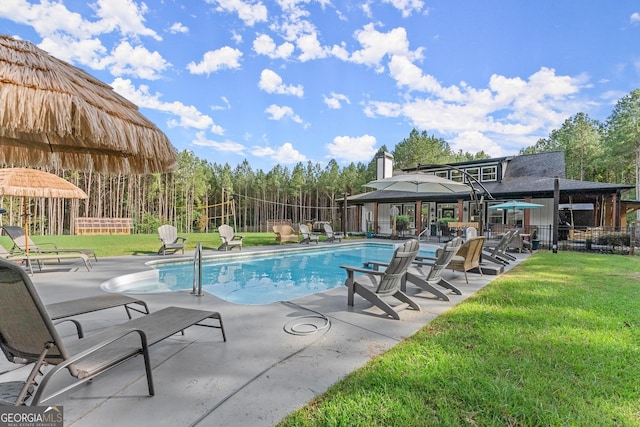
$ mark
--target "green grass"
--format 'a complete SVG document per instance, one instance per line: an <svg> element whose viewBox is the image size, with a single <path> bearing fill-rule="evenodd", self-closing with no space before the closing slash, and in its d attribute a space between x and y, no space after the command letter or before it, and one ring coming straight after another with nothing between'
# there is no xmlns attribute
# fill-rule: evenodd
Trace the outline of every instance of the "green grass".
<svg viewBox="0 0 640 427"><path fill-rule="evenodd" d="M36 244L55 243L58 248L89 248L94 249L98 257L108 256L146 254L153 254L157 252L161 245L157 234L133 234L131 235L78 235L30 236ZM221 245L220 234L216 233L178 233L182 237L186 237L185 247L187 251L195 249L199 242L205 250L215 250ZM278 245L273 232L266 232L262 233L237 233L243 236L243 247ZM8 250L14 245L8 236L0 236L0 244ZM325 237L321 236L319 241L323 241Z"/></svg>
<svg viewBox="0 0 640 427"><path fill-rule="evenodd" d="M586 426L640 426L640 259L627 256L540 252L498 279L471 298L427 325L419 332L342 380L312 402L285 419L279 426Z"/></svg>
<svg viewBox="0 0 640 427"><path fill-rule="evenodd" d="M106 235L84 236L80 235L30 236L35 243L40 244L50 242L54 243L60 248L90 248L94 249L98 257L122 255L147 254L157 253L161 245L157 234L135 234L130 235ZM185 244L185 250L194 250L199 241L204 249L217 249L221 243L219 233L215 233L179 233L180 236L188 238ZM276 244L274 233L238 233L244 237L243 242L244 247ZM13 246L9 236L1 236L0 244L8 250Z"/></svg>

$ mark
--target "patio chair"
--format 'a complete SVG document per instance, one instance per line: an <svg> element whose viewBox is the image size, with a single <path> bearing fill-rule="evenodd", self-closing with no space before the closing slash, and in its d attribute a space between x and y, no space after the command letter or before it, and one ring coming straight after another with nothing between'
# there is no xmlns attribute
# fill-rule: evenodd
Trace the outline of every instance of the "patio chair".
<svg viewBox="0 0 640 427"><path fill-rule="evenodd" d="M226 224L224 224L220 226L219 225L218 229L222 242L222 244L218 247L218 251L224 249L225 251L238 247L240 251L242 250L243 236L239 236L235 235L233 228Z"/></svg>
<svg viewBox="0 0 640 427"><path fill-rule="evenodd" d="M97 262L97 257L93 249L58 248L54 243L44 243L36 244L30 237L26 236L24 229L20 226L3 226L4 231L11 239L13 243L13 246L10 251L11 254L18 252L26 253L27 247L31 256L31 253L43 254L52 254L79 253L92 257Z"/></svg>
<svg viewBox="0 0 640 427"><path fill-rule="evenodd" d="M327 238L326 242L335 242L336 240L341 243L341 239L346 237L345 236L342 232L334 232L330 224L326 223L323 225Z"/></svg>
<svg viewBox="0 0 640 427"><path fill-rule="evenodd" d="M418 240L412 239L396 249L390 262L386 264L384 270L340 265L340 267L346 270L348 276L344 284L348 289L348 306L354 306L354 295L357 293L382 310L396 320L400 319L398 312L409 307L421 312L420 306L405 294L400 288L408 268L414 260L419 250ZM393 307L382 298L392 297L402 302ZM365 273L356 277L355 273ZM369 264L383 265L373 262Z"/></svg>
<svg viewBox="0 0 640 427"><path fill-rule="evenodd" d="M19 391L7 402L7 393L3 393L4 384L0 384L0 394L5 395L3 404L24 405L31 395L31 405L37 406L79 386L118 365L138 355L143 356L149 396L155 395L149 352L149 347L194 325L200 325L220 329L225 342L226 338L220 313L185 308L171 307L104 329L84 338L65 341L61 339L31 280L21 267L0 259L0 347L10 362L34 364L26 380L20 383ZM50 393L49 385L61 370L67 370L77 380ZM57 365L44 374L42 372L44 365ZM5 385L10 390L16 390L16 381ZM200 323L207 319L214 319L214 323ZM41 374L45 375L37 384L35 380ZM51 394L45 395L45 390Z"/></svg>
<svg viewBox="0 0 640 427"><path fill-rule="evenodd" d="M458 295L462 295L462 292L452 284L441 276L461 246L462 239L458 236L445 244L436 258L422 257L417 257L407 272L406 278L401 287L402 291L406 291L406 282L409 282L445 301L449 301L449 297L435 286L447 289Z"/></svg>
<svg viewBox="0 0 640 427"><path fill-rule="evenodd" d="M54 321L64 319L71 322L75 325L78 338L83 338L84 334L82 326L80 322L74 319L68 318L85 314L117 307L124 307L126 313L129 319L132 319L132 310L145 315L150 313L149 309L145 301L119 293L106 293L100 295L59 302L46 305L46 310L51 320Z"/></svg>
<svg viewBox="0 0 640 427"><path fill-rule="evenodd" d="M180 249L184 255L184 243L188 238L177 236L177 227L170 225L166 224L158 227L159 240L161 241L162 245L158 252L159 255L166 255L166 252L175 253Z"/></svg>
<svg viewBox="0 0 640 427"><path fill-rule="evenodd" d="M500 265L507 265L511 261L515 260L514 257L506 253L506 250L512 239L515 237L516 229L508 230L504 233L502 237L495 247L487 247L483 248L482 258L490 261Z"/></svg>
<svg viewBox="0 0 640 427"><path fill-rule="evenodd" d="M34 274L33 267L33 262L37 263L40 271L42 271L45 260L58 260L59 263L63 259L78 259L83 261L88 272L91 270L91 265L88 256L82 253L46 253L30 252L29 254L25 253L16 253L12 254L2 246L0 246L0 258L15 262L24 263L32 276Z"/></svg>
<svg viewBox="0 0 640 427"><path fill-rule="evenodd" d="M514 236L510 242L507 246L507 250L512 250L521 253L525 250L531 251L531 243L528 239L532 236L529 234L524 234L520 232L520 229L516 229Z"/></svg>
<svg viewBox="0 0 640 427"><path fill-rule="evenodd" d="M275 225L271 228L276 235L276 241L281 244L287 242L299 242L299 236L291 226L287 225Z"/></svg>
<svg viewBox="0 0 640 427"><path fill-rule="evenodd" d="M311 232L306 224L300 223L299 226L299 231L303 238L300 242L301 244L304 243L310 244L311 242L315 242L317 245L319 242L319 235L320 234Z"/></svg>
<svg viewBox="0 0 640 427"><path fill-rule="evenodd" d="M460 271L464 272L466 284L470 283L468 282L467 272L474 269L478 269L480 275L483 275L482 269L480 264L480 260L485 238L483 237L470 238L463 244L460 247L449 263L447 268L454 271Z"/></svg>

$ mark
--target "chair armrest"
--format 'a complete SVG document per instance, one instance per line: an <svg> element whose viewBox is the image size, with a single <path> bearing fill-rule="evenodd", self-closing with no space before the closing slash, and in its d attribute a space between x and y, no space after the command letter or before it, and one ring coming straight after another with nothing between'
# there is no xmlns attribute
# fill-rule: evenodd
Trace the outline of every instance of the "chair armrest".
<svg viewBox="0 0 640 427"><path fill-rule="evenodd" d="M187 239L186 237L178 237L176 241L177 242L179 240L183 241L181 242L183 243L188 240Z"/></svg>
<svg viewBox="0 0 640 427"><path fill-rule="evenodd" d="M145 332L139 329L130 329L124 331L120 334L102 342L74 356L55 366L52 370L47 373L41 381L34 395L32 405L38 405L42 402L55 397L77 386L80 383L76 382L50 395L43 398L42 395L46 386L50 380L62 370L67 368L71 365L91 355L97 351L133 333L139 333L141 344L139 353L144 354L146 360L148 360L148 347L147 338ZM150 391L150 395L154 395L152 383L149 383ZM80 382L84 382L94 377L90 374L87 379Z"/></svg>
<svg viewBox="0 0 640 427"><path fill-rule="evenodd" d="M428 256L424 256L418 255L414 258L419 261L426 260L436 260L437 258L438 257Z"/></svg>
<svg viewBox="0 0 640 427"><path fill-rule="evenodd" d="M341 265L340 267L348 271L346 272L357 272L366 274L381 275L385 272L373 270L368 268Z"/></svg>
<svg viewBox="0 0 640 427"><path fill-rule="evenodd" d="M241 240L245 237L243 236L237 236L233 235L235 236L231 239L234 240Z"/></svg>
<svg viewBox="0 0 640 427"><path fill-rule="evenodd" d="M368 268L366 267L370 267L375 271L379 271L380 266L381 267L388 267L389 263L385 262L373 261L368 261L363 263L363 267Z"/></svg>
<svg viewBox="0 0 640 427"><path fill-rule="evenodd" d="M435 265L435 260L437 259L432 259L432 262L428 262L417 260L415 260L411 263L420 266L431 266Z"/></svg>
<svg viewBox="0 0 640 427"><path fill-rule="evenodd" d="M45 246L49 246L53 248L54 249L58 249L57 245L55 243L51 242L48 242L44 243L39 243L38 246L40 247Z"/></svg>

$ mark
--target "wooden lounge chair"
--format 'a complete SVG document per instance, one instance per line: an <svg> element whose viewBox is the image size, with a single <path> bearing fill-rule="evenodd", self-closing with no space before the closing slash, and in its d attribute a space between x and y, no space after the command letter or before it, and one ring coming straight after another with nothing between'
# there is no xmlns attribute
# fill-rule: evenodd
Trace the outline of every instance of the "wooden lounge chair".
<svg viewBox="0 0 640 427"><path fill-rule="evenodd" d="M64 259L80 260L84 261L85 266L89 272L91 269L91 265L88 256L82 253L47 253L29 252L29 254L25 253L16 253L12 254L5 249L4 247L0 246L0 258L11 261L25 264L31 275L34 275L33 266L33 262L37 263L40 271L43 269L44 261L51 260L56 260L59 262Z"/></svg>
<svg viewBox="0 0 640 427"><path fill-rule="evenodd" d="M218 229L222 242L222 244L218 247L218 251L224 249L225 251L238 247L240 251L242 250L243 236L239 236L235 235L233 228L226 224L224 224L220 226L219 225Z"/></svg>
<svg viewBox="0 0 640 427"><path fill-rule="evenodd" d="M478 270L482 276L483 274L480 264L480 260L485 237L478 237L469 239L463 244L460 247L449 263L447 268L454 271L460 271L464 272L466 283L470 283L468 281L467 272L474 269L478 269Z"/></svg>
<svg viewBox="0 0 640 427"><path fill-rule="evenodd" d="M168 252L175 253L180 249L184 255L184 242L188 239L184 237L179 237L177 234L177 228L171 225L164 224L158 228L159 238L162 243L162 247L158 250L158 254L164 255Z"/></svg>
<svg viewBox="0 0 640 427"><path fill-rule="evenodd" d="M303 238L300 242L301 244L304 243L310 244L311 242L315 242L317 245L319 242L319 234L311 232L306 224L300 223L299 226L299 231Z"/></svg>
<svg viewBox="0 0 640 427"><path fill-rule="evenodd" d="M274 233L276 234L276 241L281 244L287 242L299 242L299 236L291 226L287 225L274 225L272 228Z"/></svg>
<svg viewBox="0 0 640 427"><path fill-rule="evenodd" d="M54 243L46 243L36 244L31 238L26 236L23 228L19 226L4 226L3 229L5 233L10 237L14 245L9 252L13 254L17 252L26 253L28 247L29 255L35 254L48 255L54 254L59 255L73 253L80 253L92 258L97 262L97 257L93 249L58 248Z"/></svg>
<svg viewBox="0 0 640 427"><path fill-rule="evenodd" d="M341 242L341 238L346 238L342 232L334 232L330 224L325 223L323 226L327 237L327 242L334 242L336 241Z"/></svg>
<svg viewBox="0 0 640 427"><path fill-rule="evenodd" d="M37 388L29 404L39 405L60 395L138 355L143 356L149 396L155 395L149 353L149 347L194 325L200 325L220 329L225 342L226 338L220 313L175 307L169 307L100 331L76 340L62 341L34 286L25 272L19 266L0 259L0 347L10 362L18 363L32 363L33 367L27 379L21 383L20 390L9 403L17 405L25 404L36 384ZM78 380L47 395L44 394L53 378L63 370L67 371ZM43 365L57 365L47 372L37 385L35 378L42 373ZM214 319L214 323L200 323L207 319ZM15 388L15 382L8 387Z"/></svg>
<svg viewBox="0 0 640 427"><path fill-rule="evenodd" d="M441 249L439 254L436 258L418 257L407 271L406 279L401 286L402 291L406 291L406 282L409 282L445 301L449 301L449 297L437 287L441 287L449 290L461 296L462 292L441 276L460 247L462 242L460 237L456 237L450 241Z"/></svg>
<svg viewBox="0 0 640 427"><path fill-rule="evenodd" d="M385 264L385 270L348 266L339 266L346 270L348 276L344 284L348 289L348 306L354 306L354 293L360 295L379 308L396 320L400 319L398 311L410 307L420 312L420 306L405 294L401 289L401 284L409 267L414 260L419 250L418 240L412 239L396 249L390 262ZM385 301L384 297L392 297L402 302L396 306L392 306ZM379 266L384 264L373 262L367 264ZM355 273L365 273L356 277Z"/></svg>

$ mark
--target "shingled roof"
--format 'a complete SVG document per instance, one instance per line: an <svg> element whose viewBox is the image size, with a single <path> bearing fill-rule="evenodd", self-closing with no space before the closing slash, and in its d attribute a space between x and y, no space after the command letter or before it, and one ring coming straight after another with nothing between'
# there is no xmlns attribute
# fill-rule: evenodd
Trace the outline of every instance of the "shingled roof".
<svg viewBox="0 0 640 427"><path fill-rule="evenodd" d="M585 194L609 194L633 188L633 185L603 183L566 179L564 153L560 151L550 152L493 159L481 160L476 162L455 163L451 166L459 167L473 164L494 163L499 160L503 168L502 180L494 182L483 182L484 186L495 199L519 199L527 197L538 198L546 198L553 197L555 177L559 179L560 192L562 196ZM356 204L371 202L387 203L398 202L409 202L418 200L447 202L459 199L463 194L419 193L378 190L349 197L349 203ZM470 199L470 195L465 195L464 199Z"/></svg>

